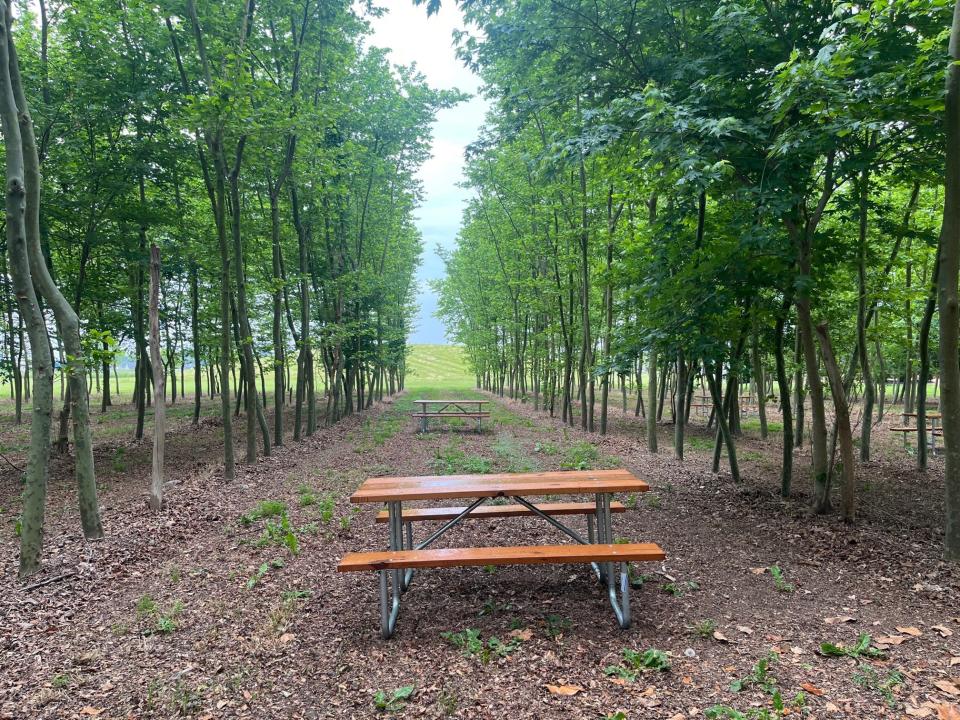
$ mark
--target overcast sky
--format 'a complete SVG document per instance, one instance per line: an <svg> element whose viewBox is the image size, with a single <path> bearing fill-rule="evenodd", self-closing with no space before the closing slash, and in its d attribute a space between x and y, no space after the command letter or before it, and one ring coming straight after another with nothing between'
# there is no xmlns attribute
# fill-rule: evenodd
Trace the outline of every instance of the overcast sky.
<svg viewBox="0 0 960 720"><path fill-rule="evenodd" d="M462 178L464 148L477 137L487 106L483 98L475 97L469 101L439 113L433 129L433 156L420 171L425 193L423 205L417 213L417 224L423 236L425 247L423 263L418 274L420 309L410 339L411 343L447 343L443 324L433 316L436 307L436 298L427 285L429 280L442 277L445 268L436 251L437 246L453 247L459 225L462 208L469 192L456 186ZM428 17L424 6L415 7L411 0L385 0L382 4L389 12L372 23L374 33L368 44L392 49L393 63L407 65L415 63L433 88L455 88L476 95L479 88L479 79L456 58L451 35L454 29L463 27L462 15L453 0L446 0L438 14Z"/></svg>

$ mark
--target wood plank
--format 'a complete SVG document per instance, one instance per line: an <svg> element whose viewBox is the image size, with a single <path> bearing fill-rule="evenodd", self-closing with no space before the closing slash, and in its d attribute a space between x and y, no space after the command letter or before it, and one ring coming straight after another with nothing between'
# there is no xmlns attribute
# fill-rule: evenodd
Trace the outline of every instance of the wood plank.
<svg viewBox="0 0 960 720"><path fill-rule="evenodd" d="M337 572L389 569L502 565L552 564L566 564L596 562L659 561L666 559L665 553L658 545L651 543L627 544L559 545L461 548L349 553L342 558L337 568Z"/></svg>
<svg viewBox="0 0 960 720"><path fill-rule="evenodd" d="M414 508L402 510L403 521L437 521L453 519L462 513L467 507L455 507ZM522 505L485 505L474 509L466 519L479 519L536 516L534 512ZM595 503L556 503L537 506L541 511L549 515L576 515L593 514L596 510ZM376 519L376 523L387 523L389 518L388 510L378 512ZM618 502L611 502L611 512L621 513L626 511L625 505Z"/></svg>
<svg viewBox="0 0 960 720"><path fill-rule="evenodd" d="M489 404L490 400L467 400L459 399L457 400L414 400L414 404L455 404L459 403L468 404Z"/></svg>
<svg viewBox="0 0 960 720"><path fill-rule="evenodd" d="M441 499L546 495L608 493L621 492L647 492L650 486L625 469L613 470L549 472L518 474L457 475L410 477L384 477L368 478L350 498L353 503Z"/></svg>

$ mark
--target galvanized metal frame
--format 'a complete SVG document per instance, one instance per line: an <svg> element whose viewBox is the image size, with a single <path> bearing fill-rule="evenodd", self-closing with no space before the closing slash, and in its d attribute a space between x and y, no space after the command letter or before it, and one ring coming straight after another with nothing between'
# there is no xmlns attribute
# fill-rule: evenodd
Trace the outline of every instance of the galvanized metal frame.
<svg viewBox="0 0 960 720"><path fill-rule="evenodd" d="M587 539L571 528L544 512L534 504L519 496L511 496L514 500L580 544L608 544L613 542L611 503L611 493L597 493L595 497L596 513L587 516ZM479 498L417 545L413 544L412 523L402 521L402 502L396 501L387 502L390 551L426 548L469 516L473 511L493 498ZM379 570L381 633L383 639L389 639L394 632L399 613L401 596L409 587L415 571L411 569ZM613 562L598 563L592 561L590 565L601 582L606 584L609 601L620 627L626 630L630 625L630 599L629 564L625 562L620 563L618 584Z"/></svg>

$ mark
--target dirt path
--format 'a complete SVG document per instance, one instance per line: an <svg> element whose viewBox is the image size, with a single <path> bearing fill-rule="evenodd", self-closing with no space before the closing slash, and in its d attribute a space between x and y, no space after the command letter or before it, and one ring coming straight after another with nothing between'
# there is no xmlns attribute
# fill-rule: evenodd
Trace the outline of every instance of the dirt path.
<svg viewBox="0 0 960 720"><path fill-rule="evenodd" d="M1 548L5 586L0 597L0 718L249 718L363 718L377 716L377 691L389 702L396 690L413 687L409 697L389 703L386 711L403 717L555 718L694 718L719 705L716 717L776 717L781 702L790 715L813 717L936 717L935 704L952 701L960 654L959 574L938 560L940 476L918 477L897 445L886 446L865 473L861 523L846 529L834 518L807 518L802 498L786 505L776 497L778 441L743 440L744 482L740 488L709 472L706 432L683 464L645 452L633 417L618 418L611 436L599 440L510 402L494 405L494 429L481 435L456 430L417 435L407 396L345 421L240 472L235 486L224 488L217 473L202 467L179 473L162 516L150 516L137 492L106 488L104 500L108 539L92 546L80 542L67 511L52 514L47 544L55 558L46 576L68 571L77 575L26 593L12 582L16 537L5 531ZM633 594L634 626L622 632L587 568L554 566L422 572L406 596L394 639L379 640L375 575L337 575L333 569L343 552L384 547L386 528L373 523L373 508L352 509L345 499L365 476L628 466L655 488L643 498L624 497L630 509L613 520L618 537L661 543L669 558L662 566L637 568ZM448 541L475 544L523 544L554 541L550 530L533 519L470 522ZM824 641L854 646L862 633L885 642L884 658L823 656L817 652ZM669 670L645 669L637 652L651 650L645 661ZM68 498L67 481L61 480L52 497ZM289 529L275 512L285 505ZM806 460L800 456L796 475L803 477ZM554 695L547 684L575 693Z"/></svg>

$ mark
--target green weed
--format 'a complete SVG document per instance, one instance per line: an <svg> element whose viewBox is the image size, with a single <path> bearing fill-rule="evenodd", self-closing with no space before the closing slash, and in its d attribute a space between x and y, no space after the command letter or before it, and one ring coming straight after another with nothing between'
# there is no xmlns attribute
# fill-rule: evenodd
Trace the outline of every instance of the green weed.
<svg viewBox="0 0 960 720"><path fill-rule="evenodd" d="M374 706L381 712L395 712L401 709L409 698L413 695L415 688L412 684L397 689L388 694L381 690L376 691L374 698Z"/></svg>
<svg viewBox="0 0 960 720"><path fill-rule="evenodd" d="M250 511L239 518L239 523L244 526L248 526L252 524L257 520L265 518L274 517L286 514L287 510L287 505L281 501L273 500L263 500Z"/></svg>
<svg viewBox="0 0 960 720"><path fill-rule="evenodd" d="M492 636L485 642L481 639L479 630L467 629L459 633L447 632L441 633L441 637L455 647L459 648L466 657L476 657L483 664L488 664L492 658L505 657L518 648L521 642L519 638L515 637L505 644L499 638Z"/></svg>
<svg viewBox="0 0 960 720"><path fill-rule="evenodd" d="M645 670L668 671L670 667L670 663L666 653L653 647L642 652L638 652L630 649L623 649L624 663L620 665L611 665L604 668L605 674L621 678L630 682L635 681L638 675Z"/></svg>
<svg viewBox="0 0 960 720"><path fill-rule="evenodd" d="M879 650L871 646L872 639L869 634L863 633L858 636L856 644L850 647L825 642L820 645L820 653L827 657L845 657L858 658L862 656L873 658L878 658L883 657L883 653Z"/></svg>
<svg viewBox="0 0 960 720"><path fill-rule="evenodd" d="M896 708L897 702L894 692L897 688L904 685L904 676L899 672L895 670L888 671L882 675L871 665L861 663L853 676L854 683L862 687L878 692L884 699L890 708Z"/></svg>
<svg viewBox="0 0 960 720"><path fill-rule="evenodd" d="M285 563L281 558L276 558L268 562L261 564L255 573L246 581L246 587L248 590L252 589L269 573L271 569L279 569L284 567Z"/></svg>
<svg viewBox="0 0 960 720"><path fill-rule="evenodd" d="M717 627L717 623L711 619L706 619L697 622L694 626L694 631L701 637L705 639L711 638Z"/></svg>
<svg viewBox="0 0 960 720"><path fill-rule="evenodd" d="M773 579L776 590L780 592L791 593L796 589L793 584L787 582L782 570L779 566L775 565L769 568L769 571Z"/></svg>
<svg viewBox="0 0 960 720"><path fill-rule="evenodd" d="M588 442L584 441L580 441L567 448L564 453L563 459L561 463L561 469L570 470L592 470L600 459L600 452L595 446Z"/></svg>

